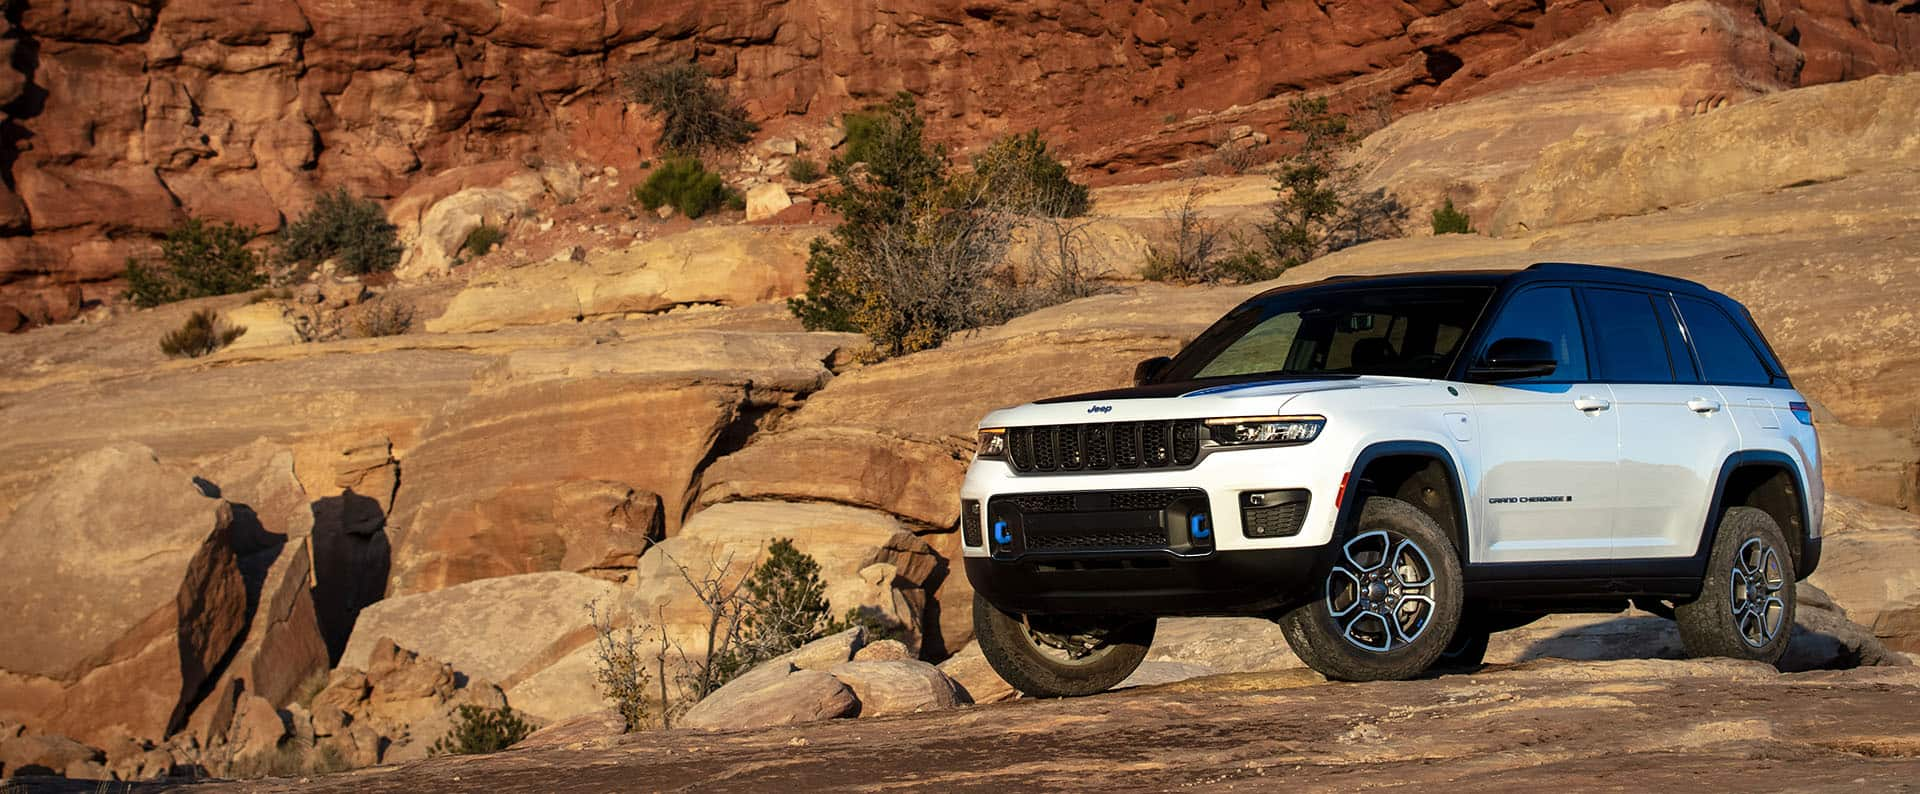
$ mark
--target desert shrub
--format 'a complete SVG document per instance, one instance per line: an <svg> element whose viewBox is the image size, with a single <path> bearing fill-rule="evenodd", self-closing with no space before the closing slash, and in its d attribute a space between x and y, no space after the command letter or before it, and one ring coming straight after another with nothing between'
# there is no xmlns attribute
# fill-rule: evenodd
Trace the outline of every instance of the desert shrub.
<svg viewBox="0 0 1920 794"><path fill-rule="evenodd" d="M650 658L641 653L642 642L633 627L615 628L610 615L601 614L597 602L589 602L585 607L596 633L593 659L596 685L602 696L621 718L624 732L632 732L651 726L654 721L654 709L649 700L649 685L657 681L661 687L661 703L665 703L667 699L663 653ZM658 675L648 669L651 663L658 669Z"/></svg>
<svg viewBox="0 0 1920 794"><path fill-rule="evenodd" d="M1469 216L1465 213L1457 210L1449 196L1445 201L1443 206L1432 211L1431 218L1432 230L1435 235L1450 234L1470 234L1474 233Z"/></svg>
<svg viewBox="0 0 1920 794"><path fill-rule="evenodd" d="M127 297L138 306L149 307L187 299L244 292L265 284L261 255L245 246L255 235L254 229L229 223L208 224L199 219L190 219L167 233L162 242L160 263L150 264L130 258L126 266Z"/></svg>
<svg viewBox="0 0 1920 794"><path fill-rule="evenodd" d="M843 113L842 126L845 132L845 138L839 158L850 164L869 162L876 152L880 137L889 123L885 104L863 111Z"/></svg>
<svg viewBox="0 0 1920 794"><path fill-rule="evenodd" d="M662 206L670 206L689 218L698 218L726 203L731 193L722 182L718 174L707 171L697 158L674 158L663 162L634 192L634 198L650 211Z"/></svg>
<svg viewBox="0 0 1920 794"><path fill-rule="evenodd" d="M1289 105L1289 129L1301 138L1298 149L1280 161L1275 189L1279 196L1270 209L1270 219L1258 227L1266 241L1268 264L1282 272L1330 252L1376 239L1399 236L1408 211L1384 191L1361 192L1357 187L1354 170L1339 163L1339 156L1357 141L1346 116L1330 112L1325 98L1296 99Z"/></svg>
<svg viewBox="0 0 1920 794"><path fill-rule="evenodd" d="M787 172L788 178L796 183L809 184L819 180L825 175L818 162L810 158L799 157L792 160L789 164Z"/></svg>
<svg viewBox="0 0 1920 794"><path fill-rule="evenodd" d="M456 720L447 734L434 742L429 748L429 754L434 756L484 754L505 750L532 733L534 727L514 713L511 707L491 708L468 704L459 707Z"/></svg>
<svg viewBox="0 0 1920 794"><path fill-rule="evenodd" d="M1084 215L1090 207L1089 188L1071 180L1066 169L1049 151L1049 147L1037 130L1000 137L973 159L973 173L955 179L955 188L962 191L973 191L992 197L1001 208L1025 215L1064 217Z"/></svg>
<svg viewBox="0 0 1920 794"><path fill-rule="evenodd" d="M191 358L207 355L227 346L246 332L246 327L226 325L212 309L200 309L189 316L181 328L167 333L160 339L159 346L163 353L172 358L184 357Z"/></svg>
<svg viewBox="0 0 1920 794"><path fill-rule="evenodd" d="M739 642L719 670L722 680L728 680L758 664L826 635L836 624L832 620L817 562L810 556L796 549L789 538L771 541L761 562L741 584L746 607L742 610L742 629Z"/></svg>
<svg viewBox="0 0 1920 794"><path fill-rule="evenodd" d="M478 257L486 255L506 239L506 234L501 228L482 223L471 230L464 239L461 248L469 257Z"/></svg>
<svg viewBox="0 0 1920 794"><path fill-rule="evenodd" d="M1218 224L1202 215L1198 209L1199 190L1191 187L1178 203L1163 210L1164 226L1161 237L1148 243L1147 258L1141 275L1148 280L1178 283L1254 282L1278 277L1280 270L1269 265L1265 256L1236 233L1228 233Z"/></svg>
<svg viewBox="0 0 1920 794"><path fill-rule="evenodd" d="M658 144L663 150L690 155L734 148L748 141L757 126L748 120L745 109L700 66L693 64L634 65L623 72L619 80L629 100L645 105L662 126Z"/></svg>
<svg viewBox="0 0 1920 794"><path fill-rule="evenodd" d="M925 143L925 123L912 96L903 93L870 114L849 117L849 151L828 163L841 188L821 199L843 218L830 237L814 240L809 254L807 295L789 301L790 309L808 329L861 331L874 343L870 356L893 356L937 346L953 333L1001 322L1072 293L1029 275L1023 280L1005 260L1015 228L1032 218L1019 211L1033 206L997 193L993 179L951 179L945 149Z"/></svg>
<svg viewBox="0 0 1920 794"><path fill-rule="evenodd" d="M290 224L283 233L280 247L282 259L290 264L314 265L329 259L335 260L342 271L356 275L388 271L398 264L402 251L397 235L397 228L387 219L377 202L357 197L342 187L320 196L313 207Z"/></svg>
<svg viewBox="0 0 1920 794"><path fill-rule="evenodd" d="M746 201L743 193L736 190L728 190L725 195L725 205L729 210L737 212L743 212L746 208Z"/></svg>
<svg viewBox="0 0 1920 794"><path fill-rule="evenodd" d="M414 310L411 304L397 298L384 296L363 305L352 319L351 326L355 336L363 338L383 337L405 334L410 330L414 317Z"/></svg>

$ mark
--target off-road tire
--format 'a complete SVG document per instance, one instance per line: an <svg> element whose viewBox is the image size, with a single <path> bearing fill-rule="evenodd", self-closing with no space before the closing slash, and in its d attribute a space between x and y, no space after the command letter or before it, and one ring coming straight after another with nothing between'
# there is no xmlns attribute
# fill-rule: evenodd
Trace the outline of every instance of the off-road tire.
<svg viewBox="0 0 1920 794"><path fill-rule="evenodd" d="M1151 618L1087 618L1081 620L1107 629L1106 643L1089 657L1073 663L1037 645L1028 629L1029 623L1022 615L1003 612L976 592L974 602L975 635L988 662L1006 682L1027 696L1044 698L1085 696L1104 692L1123 681L1141 664L1152 642L1157 622Z"/></svg>
<svg viewBox="0 0 1920 794"><path fill-rule="evenodd" d="M1796 606L1793 560L1777 522L1768 513L1752 507L1728 508L1720 519L1699 598L1675 606L1674 613L1684 648L1693 657L1726 657L1776 663L1786 651L1793 631ZM1763 607L1759 616L1761 642L1755 644L1744 636L1754 623L1744 623L1735 610L1747 598L1735 572L1742 551L1756 540L1763 550L1770 550L1778 567L1775 575L1761 577L1772 581L1759 584ZM1776 629L1770 637L1765 635L1765 626L1775 625L1771 612L1765 609L1765 596L1777 597L1780 608Z"/></svg>
<svg viewBox="0 0 1920 794"><path fill-rule="evenodd" d="M1462 616L1464 583L1457 553L1447 536L1430 516L1404 501L1387 497L1371 497L1363 504L1356 526L1337 538L1327 560L1317 570L1316 598L1285 613L1278 621L1294 652L1310 667L1331 679L1348 681L1403 680L1425 673L1448 647ZM1350 547L1382 532L1395 541L1387 546L1391 555L1402 540L1410 542L1424 558L1432 584L1426 594L1431 603L1423 626L1409 642L1401 642L1382 618L1378 622L1389 636L1382 651L1365 650L1348 639L1357 626L1350 620L1344 628L1337 623L1328 581L1336 576L1334 568L1364 567L1350 557ZM1377 571L1384 561L1361 572ZM1349 617L1357 606L1340 612Z"/></svg>
<svg viewBox="0 0 1920 794"><path fill-rule="evenodd" d="M1493 632L1488 622L1469 609L1465 613L1450 642L1429 669L1434 672L1475 672L1484 665L1485 656L1490 644L1490 637Z"/></svg>

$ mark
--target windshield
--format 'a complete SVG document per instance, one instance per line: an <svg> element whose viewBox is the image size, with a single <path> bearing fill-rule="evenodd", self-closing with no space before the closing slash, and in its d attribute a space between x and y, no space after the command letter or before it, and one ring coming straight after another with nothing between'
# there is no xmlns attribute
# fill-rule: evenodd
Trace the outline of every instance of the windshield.
<svg viewBox="0 0 1920 794"><path fill-rule="evenodd" d="M1472 286L1335 288L1288 291L1241 305L1204 332L1172 361L1158 381L1171 382L1225 378L1387 375L1440 379L1446 377L1462 344L1493 293L1492 287Z"/></svg>

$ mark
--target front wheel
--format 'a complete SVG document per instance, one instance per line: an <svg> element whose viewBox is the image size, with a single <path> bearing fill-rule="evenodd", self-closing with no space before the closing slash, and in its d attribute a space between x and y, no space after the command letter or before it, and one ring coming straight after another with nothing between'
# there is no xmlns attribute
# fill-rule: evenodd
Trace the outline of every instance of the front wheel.
<svg viewBox="0 0 1920 794"><path fill-rule="evenodd" d="M1152 642L1157 622L1152 618L1071 617L1038 615L1028 616L1002 611L976 592L974 603L975 633L984 655L996 672L1013 687L1030 697L1077 697L1104 692L1127 678L1141 664Z"/></svg>
<svg viewBox="0 0 1920 794"><path fill-rule="evenodd" d="M1296 654L1312 668L1331 679L1353 681L1407 679L1424 673L1448 648L1462 617L1463 577L1454 547L1433 519L1404 500L1374 496L1364 503L1357 525L1340 546L1334 560L1323 567L1320 597L1287 612L1278 622Z"/></svg>
<svg viewBox="0 0 1920 794"><path fill-rule="evenodd" d="M1673 610L1683 644L1690 656L1719 656L1775 663L1785 653L1795 621L1796 605L1793 564L1777 522L1766 512L1750 507L1733 507L1724 512L1718 527L1700 596L1692 602L1677 605Z"/></svg>

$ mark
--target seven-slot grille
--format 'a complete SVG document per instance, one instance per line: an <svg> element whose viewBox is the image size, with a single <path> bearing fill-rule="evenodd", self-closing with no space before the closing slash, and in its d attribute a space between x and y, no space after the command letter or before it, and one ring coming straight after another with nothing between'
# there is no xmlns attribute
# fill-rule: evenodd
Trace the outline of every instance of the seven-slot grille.
<svg viewBox="0 0 1920 794"><path fill-rule="evenodd" d="M1198 459L1202 429L1200 420L1163 421L1094 423L1014 427L1007 430L1008 458L1017 473L1120 470L1146 468L1187 467Z"/></svg>

